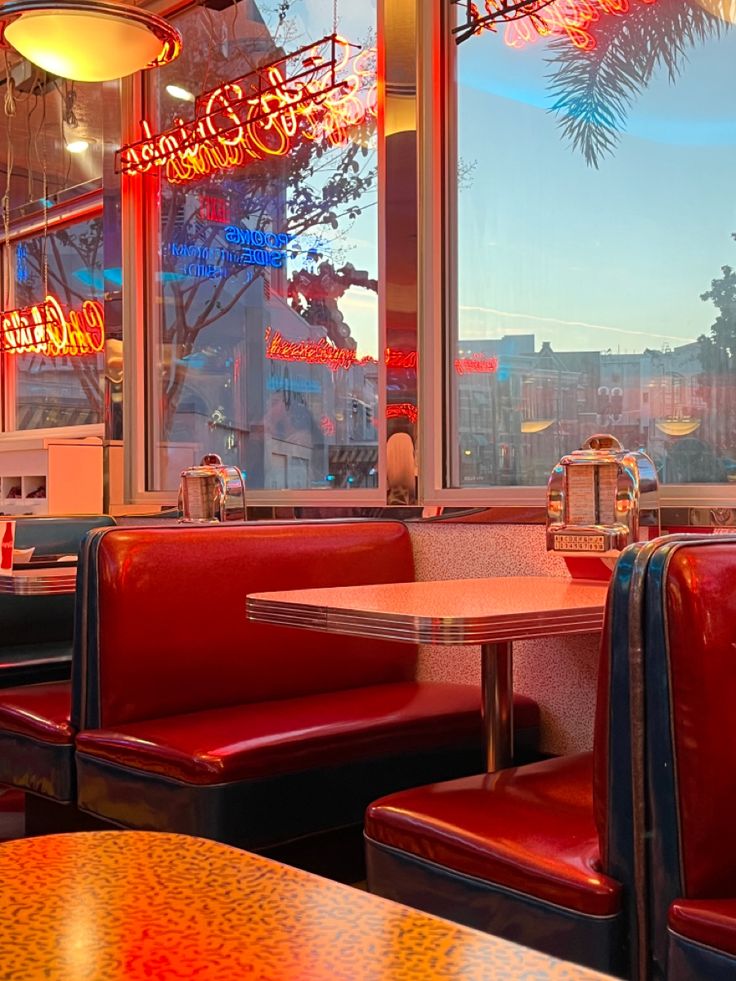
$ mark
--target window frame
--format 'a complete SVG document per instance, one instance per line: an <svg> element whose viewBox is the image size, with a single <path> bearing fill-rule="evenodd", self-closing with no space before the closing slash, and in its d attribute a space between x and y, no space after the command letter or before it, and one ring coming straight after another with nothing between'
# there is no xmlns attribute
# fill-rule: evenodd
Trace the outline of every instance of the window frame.
<svg viewBox="0 0 736 981"><path fill-rule="evenodd" d="M11 226L6 240L4 236L0 247L3 282L8 283L11 309L15 306L15 282L12 251L16 244L41 233L59 230L85 219L103 216L103 191L98 189L86 192L49 210L45 216L33 215L16 222ZM57 429L38 429L20 430L15 427L16 409L16 369L13 355L0 353L0 376L2 383L0 406L2 420L1 435L30 436L37 432L52 433ZM102 432L104 422L83 425L58 427L58 432L65 436L82 436Z"/></svg>
<svg viewBox="0 0 736 981"><path fill-rule="evenodd" d="M457 174L458 160L457 141L458 94L455 42L451 32L454 7L446 0L442 4L420 5L419 52L420 84L419 88L420 150L419 173L420 216L419 239L421 243L419 276L421 343L423 370L419 383L421 414L424 424L419 426L420 466L420 501L424 506L546 508L546 486L491 486L467 488L449 486L452 433L457 431L449 368L452 362L451 346L457 322L457 181L448 180L450 174ZM736 484L687 484L662 484L659 488L659 505L682 518L677 524L689 525L687 509L736 508Z"/></svg>
<svg viewBox="0 0 736 981"><path fill-rule="evenodd" d="M124 492L127 505L171 505L176 503L176 490L154 491L147 488L149 417L149 372L146 330L153 304L151 271L155 258L155 202L145 199L141 183L128 181L121 200L123 283L143 283L143 288L123 290L123 321L126 346L126 370L124 378ZM247 489L247 501L252 506L377 507L386 504L386 366L379 357L378 376L379 405L378 434L378 460L379 482L377 487L346 490L297 489L271 490ZM384 133L382 127L378 134L377 162L378 176L378 312L379 352L387 348L387 296L390 287L385 245L386 193L387 170ZM139 135L139 120L144 117L147 94L145 72L121 81L122 144L136 140ZM377 0L377 35L379 39L379 66L386 58L382 42L389 4L412 9L420 0ZM192 0L159 0L144 6L170 19L197 6ZM379 89L379 100L386 100L382 85ZM385 107L378 117L385 118Z"/></svg>

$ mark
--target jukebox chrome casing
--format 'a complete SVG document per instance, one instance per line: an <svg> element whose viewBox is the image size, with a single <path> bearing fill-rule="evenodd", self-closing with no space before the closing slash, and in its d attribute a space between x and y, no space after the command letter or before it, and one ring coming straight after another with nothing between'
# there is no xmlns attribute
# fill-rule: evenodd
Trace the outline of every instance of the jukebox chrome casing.
<svg viewBox="0 0 736 981"><path fill-rule="evenodd" d="M206 454L199 465L182 470L179 492L179 507L182 523L202 523L244 521L247 516L245 501L245 484L243 475L237 467L223 465L220 457L215 454Z"/></svg>
<svg viewBox="0 0 736 981"><path fill-rule="evenodd" d="M613 435L597 434L587 439L582 448L562 458L550 475L547 496L547 550L569 555L594 554L602 557L615 556L632 542L649 536L645 529L659 526L658 483L656 469L650 457L643 451L626 451Z"/></svg>

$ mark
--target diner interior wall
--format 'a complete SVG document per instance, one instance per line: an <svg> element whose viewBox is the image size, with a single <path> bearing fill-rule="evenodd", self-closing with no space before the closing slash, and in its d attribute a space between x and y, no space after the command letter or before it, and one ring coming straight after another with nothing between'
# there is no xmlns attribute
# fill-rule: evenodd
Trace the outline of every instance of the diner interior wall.
<svg viewBox="0 0 736 981"><path fill-rule="evenodd" d="M519 642L514 644L514 689L537 700L541 711L541 750L558 755L592 749L599 641L599 634ZM540 525L461 525L436 522L409 522L408 527L412 538L417 580L455 579L503 576L568 576L563 558L545 550L545 527ZM421 680L480 684L480 656L478 647L425 646L421 649L419 675Z"/></svg>

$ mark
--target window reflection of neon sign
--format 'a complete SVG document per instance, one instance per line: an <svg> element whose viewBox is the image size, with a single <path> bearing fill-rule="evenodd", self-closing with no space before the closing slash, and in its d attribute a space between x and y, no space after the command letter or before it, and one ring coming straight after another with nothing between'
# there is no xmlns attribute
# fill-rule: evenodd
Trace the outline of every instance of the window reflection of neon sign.
<svg viewBox="0 0 736 981"><path fill-rule="evenodd" d="M555 0L537 13L506 24L504 39L507 46L514 48L521 48L544 37L566 36L573 45L584 51L593 50L596 46L596 40L592 28L604 15L623 15L629 12L630 6L629 0ZM657 0L637 0L645 4L652 4ZM486 0L486 7L492 6L494 0Z"/></svg>
<svg viewBox="0 0 736 981"><path fill-rule="evenodd" d="M266 354L267 359L325 366L334 372L340 369L347 370L356 367L379 364L376 359L368 355L359 357L355 349L347 348L339 348L325 338L289 340L284 338L280 332L275 332L269 327L265 330ZM454 359L454 367L457 374L491 374L498 370L499 362L497 357L487 357L481 354L475 354L471 357ZM384 354L384 362L388 368L406 370L416 370L418 365L417 352L386 348Z"/></svg>
<svg viewBox="0 0 736 981"><path fill-rule="evenodd" d="M289 340L285 339L280 332L273 332L269 326L265 331L266 355L268 359L326 366L333 371L340 369L348 370L352 368L378 364L378 360L368 355L360 357L353 348L339 348L325 338L314 340L309 339ZM417 369L417 351L402 351L386 348L384 356L385 363L388 367L404 369Z"/></svg>
<svg viewBox="0 0 736 981"><path fill-rule="evenodd" d="M266 355L268 359L326 366L334 372L341 368L347 370L354 367L377 363L370 355L359 359L354 349L336 347L324 338L316 340L307 339L290 341L284 338L280 332L272 332L270 327L265 330Z"/></svg>
<svg viewBox="0 0 736 981"><path fill-rule="evenodd" d="M408 418L411 423L416 423L418 418L418 410L416 404L407 402L405 403L395 403L387 406L386 415L386 419L397 418Z"/></svg>
<svg viewBox="0 0 736 981"><path fill-rule="evenodd" d="M458 358L454 360L454 366L456 373L460 375L469 374L488 374L497 373L499 362L497 357L486 357L481 354L475 354L468 358Z"/></svg>
<svg viewBox="0 0 736 981"><path fill-rule="evenodd" d="M287 155L296 143L304 140L328 146L345 144L351 130L376 114L376 82L372 50L354 52L354 46L336 35L331 35L280 60L199 96L195 105L195 118L188 122L178 118L174 127L154 136L147 121L142 121L143 139L122 148L118 153L119 170L128 175L144 174L154 168L163 170L170 183L184 183L224 170L243 167L254 161Z"/></svg>
<svg viewBox="0 0 736 981"><path fill-rule="evenodd" d="M53 357L77 357L98 353L103 350L105 339L103 306L98 300L85 300L80 310L71 310L65 314L59 301L53 295L48 295L43 303L0 313L0 351L7 354L33 353Z"/></svg>

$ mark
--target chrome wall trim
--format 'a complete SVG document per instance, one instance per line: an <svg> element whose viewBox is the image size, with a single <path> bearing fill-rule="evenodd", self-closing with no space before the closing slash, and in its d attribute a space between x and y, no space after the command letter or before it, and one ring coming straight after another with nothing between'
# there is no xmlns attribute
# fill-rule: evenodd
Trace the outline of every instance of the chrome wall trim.
<svg viewBox="0 0 736 981"><path fill-rule="evenodd" d="M444 337L451 320L457 280L454 243L458 224L454 221L457 169L452 106L455 90L455 53L450 34L452 12L446 3L420 4L418 37L419 43L419 256L418 279L419 290L421 370L419 384L420 425L419 429L420 497L423 504L439 504L445 482L444 439L446 427L452 427L453 408L446 391L446 363Z"/></svg>
<svg viewBox="0 0 736 981"><path fill-rule="evenodd" d="M379 77L384 79L383 125L379 137L379 263L380 349L399 353L401 362L392 364L390 358L378 358L383 364L381 393L385 470L386 504L391 505L411 505L417 502L417 477L418 363L422 355L418 341L419 299L418 294L419 214L417 140L417 111L418 17L427 5L420 0L382 0L379 6Z"/></svg>

